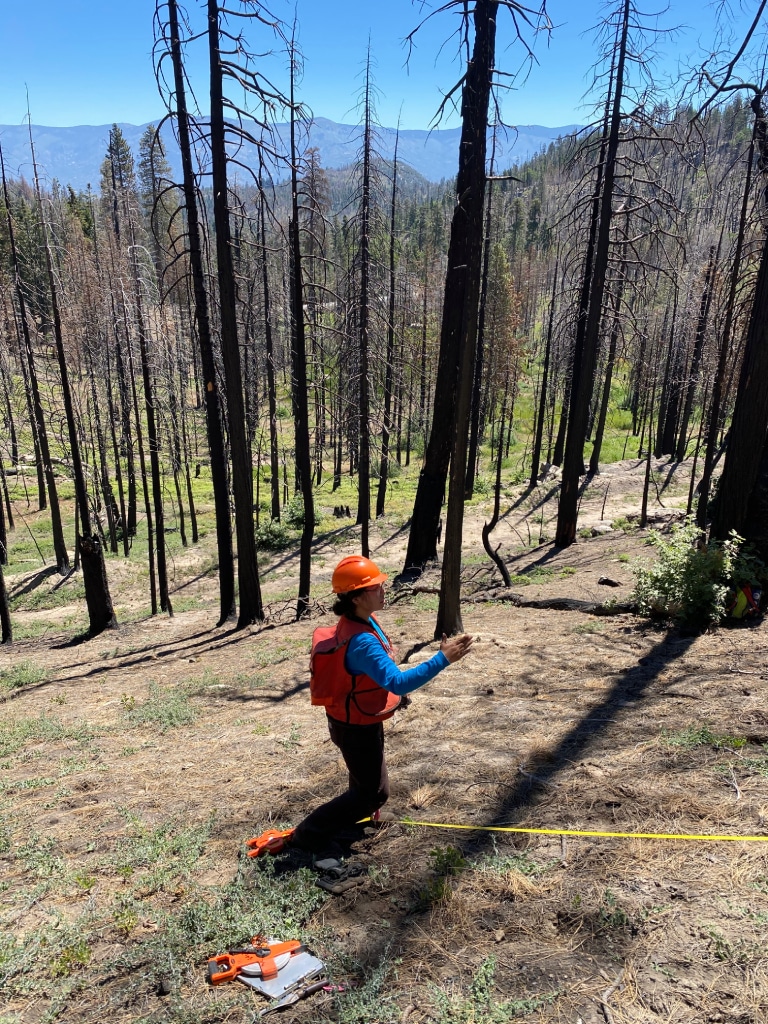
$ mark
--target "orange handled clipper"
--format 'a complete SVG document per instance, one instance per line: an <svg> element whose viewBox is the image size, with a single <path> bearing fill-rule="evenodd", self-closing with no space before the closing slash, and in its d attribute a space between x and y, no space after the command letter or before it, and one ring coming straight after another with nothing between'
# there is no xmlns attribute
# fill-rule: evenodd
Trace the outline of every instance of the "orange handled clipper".
<svg viewBox="0 0 768 1024"><path fill-rule="evenodd" d="M258 836L251 839L246 842L247 851L247 856L252 858L257 857L263 853L277 854L283 850L295 830L291 829L282 830L270 829Z"/></svg>
<svg viewBox="0 0 768 1024"><path fill-rule="evenodd" d="M241 973L266 979L276 978L280 969L287 963L292 954L300 950L302 945L299 941L295 940L269 945L256 936L253 945L213 957L208 960L207 979L214 986L234 979Z"/></svg>

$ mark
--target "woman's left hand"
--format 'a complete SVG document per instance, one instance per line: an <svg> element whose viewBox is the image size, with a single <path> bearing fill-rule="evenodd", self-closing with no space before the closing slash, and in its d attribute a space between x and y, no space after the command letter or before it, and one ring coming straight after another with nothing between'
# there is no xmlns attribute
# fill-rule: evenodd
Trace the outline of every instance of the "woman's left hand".
<svg viewBox="0 0 768 1024"><path fill-rule="evenodd" d="M468 652L471 648L475 638L468 634L463 634L449 638L443 633L440 649L450 663L454 663L462 659Z"/></svg>

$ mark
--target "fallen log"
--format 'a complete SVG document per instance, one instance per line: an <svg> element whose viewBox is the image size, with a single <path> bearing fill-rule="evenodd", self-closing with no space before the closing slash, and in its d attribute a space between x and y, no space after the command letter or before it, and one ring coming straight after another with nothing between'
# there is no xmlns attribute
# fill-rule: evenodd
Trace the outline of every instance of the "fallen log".
<svg viewBox="0 0 768 1024"><path fill-rule="evenodd" d="M635 606L630 603L609 602L605 603L560 597L544 598L527 598L519 593L507 588L497 588L493 590L485 591L466 599L466 603L479 603L497 601L510 603L517 607L564 611L574 611L601 616L608 616L634 612Z"/></svg>

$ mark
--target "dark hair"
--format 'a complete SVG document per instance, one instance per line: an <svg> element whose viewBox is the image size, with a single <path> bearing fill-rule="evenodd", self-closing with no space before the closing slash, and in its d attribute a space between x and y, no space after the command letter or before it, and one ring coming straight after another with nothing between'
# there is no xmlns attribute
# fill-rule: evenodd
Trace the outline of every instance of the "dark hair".
<svg viewBox="0 0 768 1024"><path fill-rule="evenodd" d="M354 598L357 591L351 591L344 593L336 594L336 600L332 608L333 613L339 616L346 616L352 618L356 617L355 604Z"/></svg>

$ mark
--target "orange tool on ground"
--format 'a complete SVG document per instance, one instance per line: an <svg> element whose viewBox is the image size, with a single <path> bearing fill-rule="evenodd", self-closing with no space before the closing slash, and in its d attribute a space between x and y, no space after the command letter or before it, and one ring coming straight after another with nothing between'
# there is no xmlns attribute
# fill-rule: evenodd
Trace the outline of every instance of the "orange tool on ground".
<svg viewBox="0 0 768 1024"><path fill-rule="evenodd" d="M259 935L252 939L252 945L230 951L209 959L207 976L210 983L216 985L233 980L240 974L246 974L250 976L259 976L266 980L277 978L279 970L286 965L292 956L303 949L301 942L295 940L270 944Z"/></svg>
<svg viewBox="0 0 768 1024"><path fill-rule="evenodd" d="M277 854L283 850L296 830L292 829L280 830L270 829L246 842L247 856L252 858L257 857L264 853Z"/></svg>

